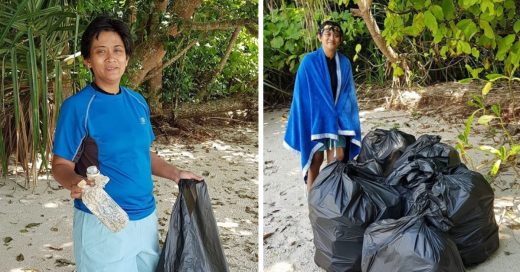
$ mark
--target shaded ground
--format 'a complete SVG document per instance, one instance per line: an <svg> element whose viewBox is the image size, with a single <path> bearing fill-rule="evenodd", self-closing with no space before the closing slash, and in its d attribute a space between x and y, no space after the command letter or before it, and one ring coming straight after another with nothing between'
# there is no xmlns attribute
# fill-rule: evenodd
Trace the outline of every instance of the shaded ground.
<svg viewBox="0 0 520 272"><path fill-rule="evenodd" d="M203 175L206 180L224 251L231 271L251 271L257 269L258 255L258 159L257 128L255 124L247 123L228 125L215 123L207 128L212 134L199 142L189 141L182 137L162 138L153 147L160 156L180 167ZM0 236L2 240L0 246L0 271L75 271L72 247L72 203L68 191L59 188L58 184L50 177L41 177L34 192L24 190L15 183L22 177L10 176L6 179L0 180ZM173 204L178 193L178 188L173 182L159 178L154 178L154 194L156 198L160 240L164 241Z"/></svg>
<svg viewBox="0 0 520 272"><path fill-rule="evenodd" d="M264 117L264 219L264 271L323 271L314 264L314 254L313 235L308 216L308 210L298 156L284 148L282 143L287 119L287 108L265 112ZM463 130L466 113L472 110L465 106L463 96L458 100L443 95L437 100L432 96L414 101L408 101L407 111L401 110L406 107L403 103L398 105L399 110L390 110L380 106L389 105L389 98L379 94L371 97L363 95L359 96L361 112L362 130L363 135L376 128L390 129L396 128L416 136L427 134L440 135L445 143L454 146L457 140L457 135ZM489 271L517 271L520 266L520 196L518 178L511 169L506 169L493 183L496 195L495 206L495 216L500 228L500 248L486 262L467 270L480 272ZM488 172L492 157L474 149L468 152L480 172L484 174ZM485 144L495 145L492 140L484 138L486 130L478 128L471 138L472 145ZM465 88L459 84L435 86L439 94L444 94L454 87ZM419 109L415 107L421 103L425 103ZM475 91L468 88L468 92ZM415 97L411 93L409 97Z"/></svg>

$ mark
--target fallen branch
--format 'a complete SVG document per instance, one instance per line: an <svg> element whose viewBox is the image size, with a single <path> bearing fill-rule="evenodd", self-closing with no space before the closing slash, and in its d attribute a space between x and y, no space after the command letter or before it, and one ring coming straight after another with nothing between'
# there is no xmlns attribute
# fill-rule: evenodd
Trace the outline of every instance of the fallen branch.
<svg viewBox="0 0 520 272"><path fill-rule="evenodd" d="M251 121L247 121L230 118L218 117L204 117L204 119L213 119L218 120L229 121L243 123L254 123Z"/></svg>

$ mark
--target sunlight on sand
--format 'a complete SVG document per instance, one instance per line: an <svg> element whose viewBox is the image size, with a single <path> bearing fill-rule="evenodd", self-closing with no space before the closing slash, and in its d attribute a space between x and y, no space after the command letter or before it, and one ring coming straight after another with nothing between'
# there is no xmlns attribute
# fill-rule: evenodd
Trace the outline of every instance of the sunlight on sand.
<svg viewBox="0 0 520 272"><path fill-rule="evenodd" d="M294 268L292 264L284 262L280 262L273 265L266 270L264 271L269 272L290 272L294 271Z"/></svg>
<svg viewBox="0 0 520 272"><path fill-rule="evenodd" d="M225 218L225 221L227 222L217 222L217 226L225 228L236 228L240 225L238 223L234 222L230 219L229 218Z"/></svg>
<svg viewBox="0 0 520 272"><path fill-rule="evenodd" d="M230 145L226 145L224 142L217 140L212 143L212 147L216 149L217 150L222 151L226 150L231 149L231 147Z"/></svg>
<svg viewBox="0 0 520 272"><path fill-rule="evenodd" d="M238 233L242 236L249 236L253 235L253 233L249 231L239 231Z"/></svg>
<svg viewBox="0 0 520 272"><path fill-rule="evenodd" d="M12 269L8 272L37 272L40 271L35 269L19 268L15 268L13 269Z"/></svg>
<svg viewBox="0 0 520 272"><path fill-rule="evenodd" d="M230 231L234 234L236 234L240 236L252 236L253 234L253 232L244 230L237 230L235 229L239 227L239 224L235 222L228 218L224 218L226 222L217 222L217 226L224 228ZM246 220L246 223L251 222L248 220Z"/></svg>
<svg viewBox="0 0 520 272"><path fill-rule="evenodd" d="M56 202L48 202L42 205L44 206L42 207L47 208L56 208L60 205Z"/></svg>
<svg viewBox="0 0 520 272"><path fill-rule="evenodd" d="M158 156L163 157L180 157L184 158L195 159L195 157L192 152L184 151L185 150L178 152L180 151L174 151L170 149L162 149L157 151Z"/></svg>

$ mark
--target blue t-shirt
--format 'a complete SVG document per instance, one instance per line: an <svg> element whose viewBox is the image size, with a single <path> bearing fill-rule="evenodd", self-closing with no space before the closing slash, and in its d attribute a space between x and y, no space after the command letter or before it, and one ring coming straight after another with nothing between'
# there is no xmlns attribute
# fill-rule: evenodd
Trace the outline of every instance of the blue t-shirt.
<svg viewBox="0 0 520 272"><path fill-rule="evenodd" d="M91 84L77 93L65 100L61 107L55 133L53 154L76 163L75 170L79 175L86 176L86 168L95 164L103 175L108 176L110 180L105 187L105 191L128 213L130 220L138 220L147 216L155 210L155 201L153 195L153 187L151 167L150 147L155 137L150 123L150 111L144 98L139 94L125 87L120 87L120 93L115 95L106 94L95 89ZM91 213L81 200L75 199L74 206L79 209Z"/></svg>

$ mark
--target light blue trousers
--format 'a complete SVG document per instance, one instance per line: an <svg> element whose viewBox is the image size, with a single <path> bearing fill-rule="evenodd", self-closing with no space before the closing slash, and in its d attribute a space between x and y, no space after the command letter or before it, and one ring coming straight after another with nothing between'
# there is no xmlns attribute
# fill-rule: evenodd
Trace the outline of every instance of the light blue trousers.
<svg viewBox="0 0 520 272"><path fill-rule="evenodd" d="M81 272L151 272L155 271L158 261L160 253L159 249L157 216L155 211L148 216L142 219L134 221L129 221L128 225L122 230L116 233L112 232L106 227L92 214L87 213L74 208L73 234L74 246L74 252L76 263L76 271Z"/></svg>

